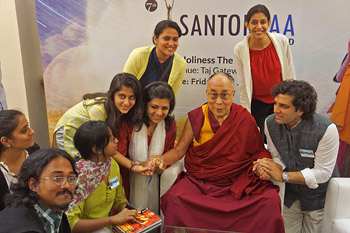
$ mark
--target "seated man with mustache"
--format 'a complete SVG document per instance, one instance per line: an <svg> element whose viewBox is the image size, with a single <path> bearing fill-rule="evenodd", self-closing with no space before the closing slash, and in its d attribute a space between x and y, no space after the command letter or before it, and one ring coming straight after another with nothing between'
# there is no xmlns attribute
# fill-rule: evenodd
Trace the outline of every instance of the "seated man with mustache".
<svg viewBox="0 0 350 233"><path fill-rule="evenodd" d="M77 179L74 161L68 153L62 150L56 149L42 149L35 152L27 159L23 163L18 178L18 183L12 183L11 188L11 193L6 199L6 208L0 214L0 232L13 232L20 233L24 232L57 233L69 233L71 232L67 218L64 211L68 206L72 199L75 188L76 179Z"/></svg>

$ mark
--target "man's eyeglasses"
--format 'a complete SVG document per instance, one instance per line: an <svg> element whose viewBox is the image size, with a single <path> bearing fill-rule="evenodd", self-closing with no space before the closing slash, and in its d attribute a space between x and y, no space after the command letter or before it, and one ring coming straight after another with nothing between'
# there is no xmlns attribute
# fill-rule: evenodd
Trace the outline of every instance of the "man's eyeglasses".
<svg viewBox="0 0 350 233"><path fill-rule="evenodd" d="M65 182L68 182L68 184L73 185L75 185L77 180L77 177L75 176L71 176L66 178L64 177L57 176L55 177L41 177L41 179L52 180L53 180L56 185L61 186L65 184Z"/></svg>
<svg viewBox="0 0 350 233"><path fill-rule="evenodd" d="M229 93L223 93L219 94L215 93L209 93L207 94L209 99L212 100L217 100L217 99L220 95L220 99L223 100L229 100L229 99L231 96L233 92Z"/></svg>

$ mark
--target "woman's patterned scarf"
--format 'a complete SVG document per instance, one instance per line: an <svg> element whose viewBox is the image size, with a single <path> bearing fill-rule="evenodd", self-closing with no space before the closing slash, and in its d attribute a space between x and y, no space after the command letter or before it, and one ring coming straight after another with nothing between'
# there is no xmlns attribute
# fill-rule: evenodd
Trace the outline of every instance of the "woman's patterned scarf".
<svg viewBox="0 0 350 233"><path fill-rule="evenodd" d="M78 174L77 186L74 197L73 197L72 201L69 206L67 212L73 211L74 207L78 205L89 197L92 192L103 182L108 175L110 170L111 164L111 158L106 162L99 162L97 163L90 160L86 160L82 159L76 163L76 167Z"/></svg>

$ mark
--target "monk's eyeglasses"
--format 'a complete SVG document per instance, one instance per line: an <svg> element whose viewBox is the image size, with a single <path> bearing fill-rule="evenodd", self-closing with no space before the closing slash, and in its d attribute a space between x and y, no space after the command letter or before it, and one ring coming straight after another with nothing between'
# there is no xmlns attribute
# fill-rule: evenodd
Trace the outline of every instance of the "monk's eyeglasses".
<svg viewBox="0 0 350 233"><path fill-rule="evenodd" d="M217 100L217 99L220 95L220 99L223 100L229 100L229 99L233 93L233 92L229 93L223 93L219 94L215 93L208 93L207 95L210 100Z"/></svg>

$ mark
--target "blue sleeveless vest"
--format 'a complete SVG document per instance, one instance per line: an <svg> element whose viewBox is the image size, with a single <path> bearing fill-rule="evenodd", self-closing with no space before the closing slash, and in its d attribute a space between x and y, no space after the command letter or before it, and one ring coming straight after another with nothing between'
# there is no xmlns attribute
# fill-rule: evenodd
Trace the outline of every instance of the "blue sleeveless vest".
<svg viewBox="0 0 350 233"><path fill-rule="evenodd" d="M286 167L285 171L293 172L302 170L306 168L313 168L315 159L309 157L301 156L300 148L308 151L308 153L312 151L314 156L320 141L324 135L329 125L333 123L332 121L324 117L316 113L312 117L303 120L291 130L287 130L285 125L276 123L274 114L267 117L267 125L271 139ZM328 185L328 181L325 183L319 184L318 188L314 189L308 188L306 184L296 184L286 183L286 187L284 203L288 208L293 204L295 200L299 200L303 211L310 211L324 208L326 191Z"/></svg>

